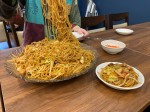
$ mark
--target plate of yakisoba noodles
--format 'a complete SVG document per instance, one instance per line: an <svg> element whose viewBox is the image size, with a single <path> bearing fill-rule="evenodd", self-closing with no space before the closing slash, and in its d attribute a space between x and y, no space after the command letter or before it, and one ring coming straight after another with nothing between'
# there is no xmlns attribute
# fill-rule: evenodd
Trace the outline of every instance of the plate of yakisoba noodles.
<svg viewBox="0 0 150 112"><path fill-rule="evenodd" d="M48 82L55 82L67 80L81 75L84 74L90 70L93 66L95 62L96 58L96 50L93 48L87 45L83 44L81 44L78 40L72 33L72 26L68 18L68 11L66 4L66 0L41 0L42 4L42 8L44 19L44 23L46 24L45 31L47 31L46 38L38 42L34 42L29 45L28 45L23 48L19 48L9 55L7 59L6 60L5 66L7 70L10 74L23 79L28 82L39 82L43 83ZM53 39L50 39L51 36L53 36Z"/></svg>
<svg viewBox="0 0 150 112"><path fill-rule="evenodd" d="M28 45L23 49L20 47L11 53L6 60L5 66L9 74L14 75L12 76L18 77L28 82L39 82L43 83L48 82L55 82L67 80L81 75L86 73L87 72L94 66L96 59L96 50L93 48L85 44L81 44L81 46L76 46L72 44L68 43L60 42L51 40L50 42L47 38L43 40L38 42L35 42L30 45Z"/></svg>
<svg viewBox="0 0 150 112"><path fill-rule="evenodd" d="M144 80L145 80L143 75L140 71L135 68L131 66L126 64L127 63L111 62L107 62L103 63L97 66L96 70L96 74L99 79L105 84L110 87L115 88L113 89L124 90L129 90L136 89L140 87L144 84Z"/></svg>

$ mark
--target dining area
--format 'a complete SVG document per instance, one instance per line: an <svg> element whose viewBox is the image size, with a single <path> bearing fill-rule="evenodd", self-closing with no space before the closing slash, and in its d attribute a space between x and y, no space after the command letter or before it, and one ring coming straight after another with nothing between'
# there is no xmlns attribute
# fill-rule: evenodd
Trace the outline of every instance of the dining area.
<svg viewBox="0 0 150 112"><path fill-rule="evenodd" d="M150 103L150 91L149 86L150 84L149 73L150 65L149 67L150 59L150 41L149 37L150 33L150 22L146 22L144 23L127 26L124 28L130 29L134 31L131 35L122 35L117 33L115 29L112 29L100 32L95 32L90 34L89 37L80 42L89 46L96 51L95 58L95 62L93 67L82 75L64 81L44 83L36 83L28 82L20 78L15 78L12 71L8 71L6 61L11 54L16 51L17 47L0 51L0 75L1 89L2 93L1 98L3 98L3 102L1 101L2 106L0 106L3 110L2 112L48 112L57 112L61 111L68 112L112 112L142 112L149 107ZM112 87L114 86L107 85L104 81L100 80L96 73L96 68L100 65L107 62L125 63L133 68L138 70L141 74L137 75L144 77L143 82L137 82L141 85L137 88L131 87L126 90L124 86L120 89ZM110 54L101 47L101 42L105 40L115 40L123 42L126 46L122 51L116 54Z"/></svg>
<svg viewBox="0 0 150 112"><path fill-rule="evenodd" d="M150 28L149 3L148 1L124 1L77 0L0 0L0 112L150 112L150 51Z"/></svg>

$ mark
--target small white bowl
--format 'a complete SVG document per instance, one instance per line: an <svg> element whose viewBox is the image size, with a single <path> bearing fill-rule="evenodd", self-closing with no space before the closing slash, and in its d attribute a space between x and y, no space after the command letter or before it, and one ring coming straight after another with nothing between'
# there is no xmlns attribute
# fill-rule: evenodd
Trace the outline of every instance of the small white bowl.
<svg viewBox="0 0 150 112"><path fill-rule="evenodd" d="M134 31L130 29L123 28L119 28L115 30L118 34L125 35L129 35L133 33Z"/></svg>
<svg viewBox="0 0 150 112"><path fill-rule="evenodd" d="M73 35L78 39L82 38L84 35L82 34L77 33L79 32L72 32Z"/></svg>
<svg viewBox="0 0 150 112"><path fill-rule="evenodd" d="M120 41L114 40L105 40L101 42L102 49L103 48L107 53L112 54L116 54L122 51L123 51L123 50L126 46L126 44Z"/></svg>

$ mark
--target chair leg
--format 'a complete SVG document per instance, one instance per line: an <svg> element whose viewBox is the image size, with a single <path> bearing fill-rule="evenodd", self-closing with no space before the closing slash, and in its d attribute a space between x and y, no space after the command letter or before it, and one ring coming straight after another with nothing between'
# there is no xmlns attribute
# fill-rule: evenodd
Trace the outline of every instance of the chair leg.
<svg viewBox="0 0 150 112"><path fill-rule="evenodd" d="M12 47L9 35L6 28L6 24L4 20L3 22L5 31L7 39L7 41L9 48L13 48Z"/></svg>
<svg viewBox="0 0 150 112"><path fill-rule="evenodd" d="M13 48L12 47L10 39L11 38L7 39L7 41L9 48Z"/></svg>
<svg viewBox="0 0 150 112"><path fill-rule="evenodd" d="M13 23L10 23L11 29L14 36L15 41L17 46L20 46L17 34L15 30L15 27Z"/></svg>

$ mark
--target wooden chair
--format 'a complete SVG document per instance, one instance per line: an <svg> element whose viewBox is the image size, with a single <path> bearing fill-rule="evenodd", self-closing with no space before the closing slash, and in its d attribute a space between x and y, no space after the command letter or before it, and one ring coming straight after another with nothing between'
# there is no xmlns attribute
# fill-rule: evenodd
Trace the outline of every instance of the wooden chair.
<svg viewBox="0 0 150 112"><path fill-rule="evenodd" d="M6 23L3 19L3 21L0 21L0 42L5 42L6 40L10 49L12 47L10 39L8 32L6 28Z"/></svg>
<svg viewBox="0 0 150 112"><path fill-rule="evenodd" d="M19 41L17 33L15 27L14 23L10 23L11 30L16 44L16 46L20 46L21 45Z"/></svg>
<svg viewBox="0 0 150 112"><path fill-rule="evenodd" d="M109 15L109 29L114 29L128 26L129 22L129 16L128 12L126 12L122 13L110 14ZM121 21L124 20L124 23L120 23L116 25L112 24L117 21Z"/></svg>
<svg viewBox="0 0 150 112"><path fill-rule="evenodd" d="M89 33L100 32L98 31L103 31L107 30L107 25L108 27L107 20L107 16L105 15L100 15L98 16L86 17L82 17L81 20L81 27L87 30L88 30ZM96 29L92 30L89 30L89 27L91 27L99 25L101 23L103 23L103 27L101 28Z"/></svg>
<svg viewBox="0 0 150 112"><path fill-rule="evenodd" d="M15 24L16 24L20 26L24 26L24 17L21 17L19 20L14 23L10 23L10 25L13 36L15 40L16 46L18 46L22 45L23 41L23 31L16 31Z"/></svg>

